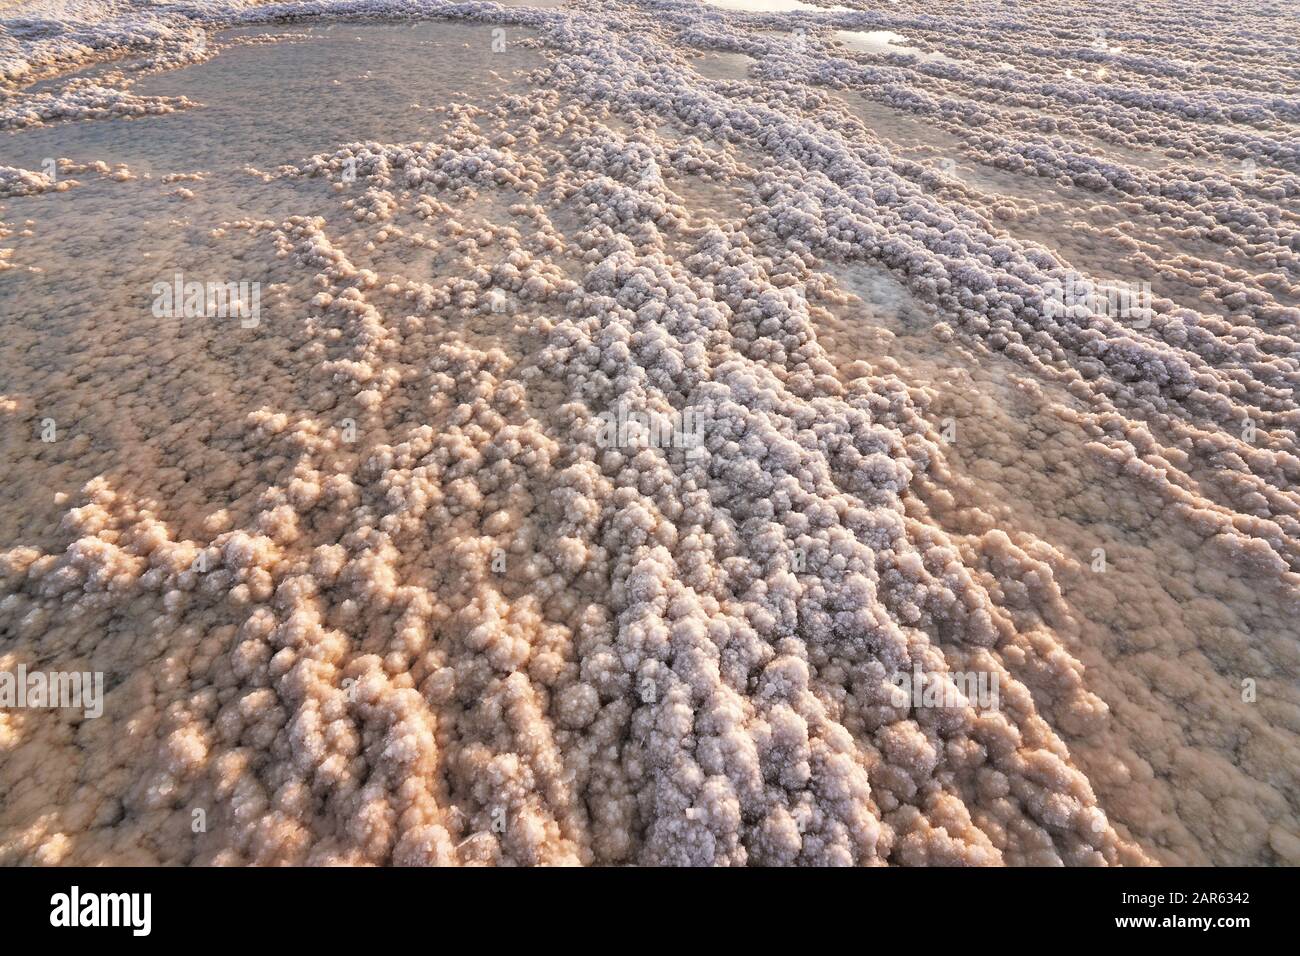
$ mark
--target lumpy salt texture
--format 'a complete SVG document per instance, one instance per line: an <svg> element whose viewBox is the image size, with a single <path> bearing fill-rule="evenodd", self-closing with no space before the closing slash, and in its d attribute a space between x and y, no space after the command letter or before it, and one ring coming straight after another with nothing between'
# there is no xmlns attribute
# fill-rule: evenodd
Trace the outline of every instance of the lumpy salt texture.
<svg viewBox="0 0 1300 956"><path fill-rule="evenodd" d="M0 352L7 494L0 510L0 668L104 672L104 716L38 708L0 710L0 862L103 864L1295 864L1300 721L1295 632L1300 564L1296 386L1300 376L1294 15L1191 5L1175 11L1103 5L787 4L606 3L559 6L365 2L165 9L82 3L7 8L1 33ZM181 279L259 284L258 319L157 315L154 287ZM686 409L702 423L701 446L609 438L609 420L681 423ZM1103 308L1107 285L1150 286L1150 314ZM919 673L948 707L899 693L897 677ZM969 697L965 674L996 678L997 701ZM1057 301L1078 279L1103 295Z"/></svg>

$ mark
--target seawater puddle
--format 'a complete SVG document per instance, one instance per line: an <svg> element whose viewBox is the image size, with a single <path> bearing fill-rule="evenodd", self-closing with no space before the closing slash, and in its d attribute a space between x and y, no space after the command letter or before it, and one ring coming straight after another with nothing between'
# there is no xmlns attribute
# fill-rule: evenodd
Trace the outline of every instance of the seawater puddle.
<svg viewBox="0 0 1300 956"><path fill-rule="evenodd" d="M5 432L23 440L31 424L51 417L68 440L46 449L47 467L13 470L7 477L12 494L31 505L2 512L0 539L54 547L65 496L100 474L118 491L156 503L156 513L184 536L202 538L207 516L169 508L168 482L198 483L214 510L228 508L235 521L255 510L256 501L243 497L257 475L242 478L220 426L176 468L181 455L154 438L184 421L236 422L260 406L307 414L321 411L321 383L294 376L289 358L316 291L310 272L277 255L272 235L236 224L242 221L279 223L291 216L322 216L329 239L358 265L434 281L446 256L398 239L382 244L373 224L358 223L324 178L255 175L361 139L393 143L441 140L445 115L432 108L466 102L482 107L502 96L526 90L523 74L545 63L540 51L520 45L532 32L521 28L431 21L414 24L362 23L241 29L224 33L218 40L284 35L283 42L229 44L207 62L140 78L133 89L142 94L186 95L203 106L160 116L71 122L1 134L6 163L41 171L47 158L128 165L134 178L120 182L91 170L59 172L59 179L79 182L67 191L5 198L0 205L12 267L0 273L0 312L6 319L0 350L4 398L15 406L5 417ZM154 314L155 286L180 274L186 281L258 283L261 316L247 327L237 316L188 319ZM493 52L495 29L504 29L504 52ZM490 216L504 222L502 210L493 205ZM139 460L143 444L155 460Z"/></svg>
<svg viewBox="0 0 1300 956"><path fill-rule="evenodd" d="M908 45L907 37L889 30L876 30L872 31L835 31L833 38L854 51L875 55L893 55L914 56L924 61L940 62L956 64L961 62L938 52L925 50Z"/></svg>
<svg viewBox="0 0 1300 956"><path fill-rule="evenodd" d="M729 51L710 51L690 60L691 67L702 76L714 80L745 80L749 78L751 68L757 61L747 54Z"/></svg>
<svg viewBox="0 0 1300 956"><path fill-rule="evenodd" d="M141 79L135 89L146 94L187 95L202 107L133 120L101 120L59 124L7 134L2 140L9 163L40 171L48 159L65 156L75 162L126 163L136 180L95 185L95 173L66 174L86 185L65 192L9 199L5 221L36 219L37 235L25 251L42 259L59 256L59 246L87 241L104 231L105 217L114 217L119 229L145 228L155 221L183 220L202 225L243 216L270 217L298 212L293 197L300 184L290 179L263 183L247 170L270 171L357 140L399 143L439 139L442 116L432 108L462 101L479 103L524 88L520 76L545 62L539 52L517 45L533 32L506 28L504 53L493 53L493 25L428 22L411 25L368 23L311 27L249 28L222 33L221 39L285 35L294 38L286 42L230 45L210 61ZM196 173L199 179L166 183L164 176ZM180 188L194 195L182 199Z"/></svg>
<svg viewBox="0 0 1300 956"><path fill-rule="evenodd" d="M837 31L833 34L834 38L858 50L873 53L909 53L920 54L924 51L906 45L906 37L891 31L883 30L874 31Z"/></svg>
<svg viewBox="0 0 1300 956"><path fill-rule="evenodd" d="M216 39L283 34L292 38L283 43L230 45L208 62L139 79L132 91L141 95L186 96L204 105L200 108L125 122L94 121L58 125L11 134L4 147L15 164L39 170L41 158L53 155L127 163L142 170L238 169L247 164L268 169L356 139L405 142L428 135L432 125L424 108L456 101L472 101L504 92L509 74L543 65L540 54L517 43L536 34L527 29L490 24L424 22L412 24L356 23L315 26L305 30L301 24L227 31ZM493 52L494 30L502 30L503 51Z"/></svg>

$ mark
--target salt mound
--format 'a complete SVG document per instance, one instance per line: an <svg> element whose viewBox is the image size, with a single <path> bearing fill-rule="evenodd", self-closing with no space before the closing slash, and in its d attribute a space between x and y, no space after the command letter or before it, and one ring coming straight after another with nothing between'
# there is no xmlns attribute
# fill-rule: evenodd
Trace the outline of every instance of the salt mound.
<svg viewBox="0 0 1300 956"><path fill-rule="evenodd" d="M1088 14L1111 28L1103 50L1073 7L944 6L744 12L681 2L615 3L598 17L573 9L421 4L471 24L428 24L403 4L369 0L179 11L81 5L54 30L23 5L0 52L8 142L37 148L85 128L202 130L202 99L157 91L232 54L216 28L312 15L341 30L303 35L367 82L393 82L382 61L349 59L345 37L369 30L445 57L462 36L536 57L485 95L408 106L426 127L419 138L349 138L307 155L136 174L90 155L0 168L8 344L1 347L14 495L0 516L0 671L39 667L107 672L104 717L33 708L0 710L0 861L52 863L743 864L1104 864L1296 862L1300 708L1293 620L1300 607L1297 103L1287 97L1283 29L1249 14L1183 31L1151 28L1155 15L1104 4ZM182 269L257 281L262 313L194 319L152 315L146 290ZM839 30L895 31L938 55L907 58L837 45ZM80 202L129 230L81 222L82 263L51 270ZM689 65L697 48L752 58L749 77L710 77ZM905 142L864 123L853 96L910 118ZM1143 309L1116 311L1104 292L1126 282L1151 285ZM1249 33L1253 51L1224 54L1221 43ZM106 75L61 75L123 56ZM385 13L389 26L346 22Z"/></svg>

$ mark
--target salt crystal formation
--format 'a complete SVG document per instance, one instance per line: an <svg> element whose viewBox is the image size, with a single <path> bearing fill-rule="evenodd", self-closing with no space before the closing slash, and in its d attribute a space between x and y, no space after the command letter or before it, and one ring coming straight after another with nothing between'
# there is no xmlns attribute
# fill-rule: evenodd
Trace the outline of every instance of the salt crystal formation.
<svg viewBox="0 0 1300 956"><path fill-rule="evenodd" d="M0 529L0 666L107 672L103 718L57 709L0 709L0 864L1300 864L1300 598L1300 100L1295 8L918 2L748 13L691 1L577 3L559 8L374 0L169 7L51 1L2 10L0 285L6 497ZM353 141L242 171L122 168L79 152L44 170L17 159L26 138L118 123L147 138L156 124L203 114L203 98L148 92L150 83L233 56L218 28L314 18L345 36L371 29L509 30L535 63L491 96L426 104L421 138ZM261 322L152 318L146 280L86 315L73 262L44 262L40 240L90 201L100 217L151 201L159 231L193 224L210 272L261 282ZM1052 296L1076 275L1150 283L1150 312L1129 315ZM608 440L610 415L679 421L686 409L702 423L701 445ZM921 674L956 704L936 707L897 692L897 674ZM913 48L867 52L844 40L859 31L892 31ZM993 706L955 690L966 672L996 679ZM231 181L277 214L217 206Z"/></svg>

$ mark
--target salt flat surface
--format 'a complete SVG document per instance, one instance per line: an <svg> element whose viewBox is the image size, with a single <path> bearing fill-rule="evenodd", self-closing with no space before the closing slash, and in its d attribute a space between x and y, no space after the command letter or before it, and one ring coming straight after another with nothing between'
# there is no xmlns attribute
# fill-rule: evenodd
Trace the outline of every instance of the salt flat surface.
<svg viewBox="0 0 1300 956"><path fill-rule="evenodd" d="M80 0L0 5L0 442L8 492L0 509L0 675L39 668L104 674L103 712L0 704L0 863L1293 864L1299 862L1300 466L1299 58L1290 14L1102 5L905 2L856 9L790 2L205 4L191 9ZM900 675L953 694L899 696ZM206 293L187 315L187 282Z"/></svg>

